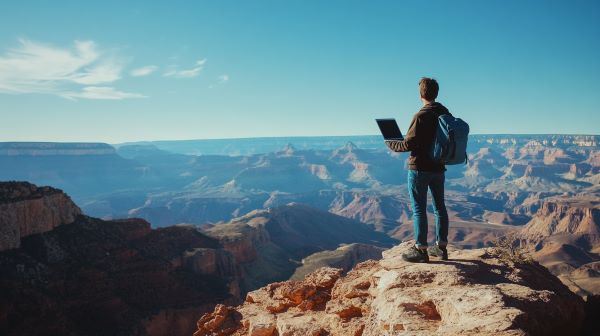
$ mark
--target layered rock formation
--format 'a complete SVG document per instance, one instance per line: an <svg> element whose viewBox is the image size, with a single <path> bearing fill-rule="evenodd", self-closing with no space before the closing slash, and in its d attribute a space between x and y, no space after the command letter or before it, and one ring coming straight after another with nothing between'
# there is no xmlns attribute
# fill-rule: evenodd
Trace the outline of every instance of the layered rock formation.
<svg viewBox="0 0 600 336"><path fill-rule="evenodd" d="M527 240L536 241L554 235L562 233L581 235L587 235L592 239L600 239L600 200L584 196L576 197L557 197L548 199L543 202L541 207L528 225L523 229L522 234Z"/></svg>
<svg viewBox="0 0 600 336"><path fill-rule="evenodd" d="M72 223L81 211L62 190L49 187L38 187L32 184L15 182L0 182L0 251L20 247L21 239L33 234L37 234L49 231L60 225Z"/></svg>
<svg viewBox="0 0 600 336"><path fill-rule="evenodd" d="M545 200L538 211L531 220L518 234L521 244L531 250L535 259L545 266L556 275L575 292L583 296L588 296L592 294L600 295L600 273L598 272L600 236L600 201L588 195L580 195L573 197L555 197Z"/></svg>
<svg viewBox="0 0 600 336"><path fill-rule="evenodd" d="M305 280L274 283L248 294L244 303L236 307L218 305L213 312L202 316L198 321L195 336L218 335L341 335L465 335L573 335L580 329L584 316L583 300L571 292L555 277L538 264L503 264L487 249L451 251L449 261L415 264L402 261L400 256L411 244L405 243L384 252L382 260L362 262L344 277L341 269L322 268L306 276Z"/></svg>
<svg viewBox="0 0 600 336"><path fill-rule="evenodd" d="M152 231L149 223L140 219L104 221L82 215L67 195L56 189L15 182L1 184L0 227L18 228L21 233L20 240L11 241L10 249L0 252L0 335L7 335L190 335L198 315L213 309L215 304L225 302L236 303L239 299L239 267L233 255L224 249L217 240L206 236L192 226L176 226Z"/></svg>

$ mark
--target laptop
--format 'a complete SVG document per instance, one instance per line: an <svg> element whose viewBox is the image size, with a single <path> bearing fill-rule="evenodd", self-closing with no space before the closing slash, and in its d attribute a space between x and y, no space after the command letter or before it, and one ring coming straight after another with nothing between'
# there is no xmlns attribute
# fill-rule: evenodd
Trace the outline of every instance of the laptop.
<svg viewBox="0 0 600 336"><path fill-rule="evenodd" d="M396 119L375 119L383 136L385 141L389 141L402 140L404 139L402 134L395 120Z"/></svg>

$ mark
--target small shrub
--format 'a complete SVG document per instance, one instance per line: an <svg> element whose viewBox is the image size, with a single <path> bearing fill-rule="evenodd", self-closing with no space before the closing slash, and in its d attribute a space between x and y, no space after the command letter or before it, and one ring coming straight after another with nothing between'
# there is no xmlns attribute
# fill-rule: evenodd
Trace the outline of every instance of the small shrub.
<svg viewBox="0 0 600 336"><path fill-rule="evenodd" d="M492 241L493 246L491 249L491 254L498 258L499 261L505 264L528 264L533 263L533 259L524 245L523 247L522 241L517 237L516 233L509 233L504 236L502 236Z"/></svg>

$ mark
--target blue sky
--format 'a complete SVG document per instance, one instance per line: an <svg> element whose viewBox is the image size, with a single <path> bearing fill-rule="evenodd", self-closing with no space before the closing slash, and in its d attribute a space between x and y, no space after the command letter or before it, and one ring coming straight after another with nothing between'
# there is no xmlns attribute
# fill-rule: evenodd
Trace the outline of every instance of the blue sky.
<svg viewBox="0 0 600 336"><path fill-rule="evenodd" d="M0 3L0 141L100 141L113 143L140 140L319 135L357 135L377 133L374 117L396 117L403 131L420 105L417 82L421 76L432 76L440 80L440 99L454 114L470 122L473 133L599 133L600 117L597 99L600 88L600 2L596 1L295 1L16 1Z"/></svg>

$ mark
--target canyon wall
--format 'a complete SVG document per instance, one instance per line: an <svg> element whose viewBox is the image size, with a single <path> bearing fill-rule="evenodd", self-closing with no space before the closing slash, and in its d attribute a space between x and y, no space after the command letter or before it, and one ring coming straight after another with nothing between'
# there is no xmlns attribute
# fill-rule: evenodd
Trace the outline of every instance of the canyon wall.
<svg viewBox="0 0 600 336"><path fill-rule="evenodd" d="M83 215L69 197L58 189L36 186L23 182L0 183L0 228L8 228L19 233L8 236L2 232L4 250L0 254L0 335L35 335L50 334L73 335L188 335L193 332L197 316L211 310L218 303L236 304L240 299L240 269L235 257L216 240L205 235L192 226L176 226L155 230L143 219L130 219L105 221Z"/></svg>
<svg viewBox="0 0 600 336"><path fill-rule="evenodd" d="M32 184L13 182L0 182L0 251L20 247L21 239L30 235L47 232L60 225L74 222L77 216L81 214L81 210L71 201L70 197L64 194L61 190L49 187L43 187L39 188Z"/></svg>

